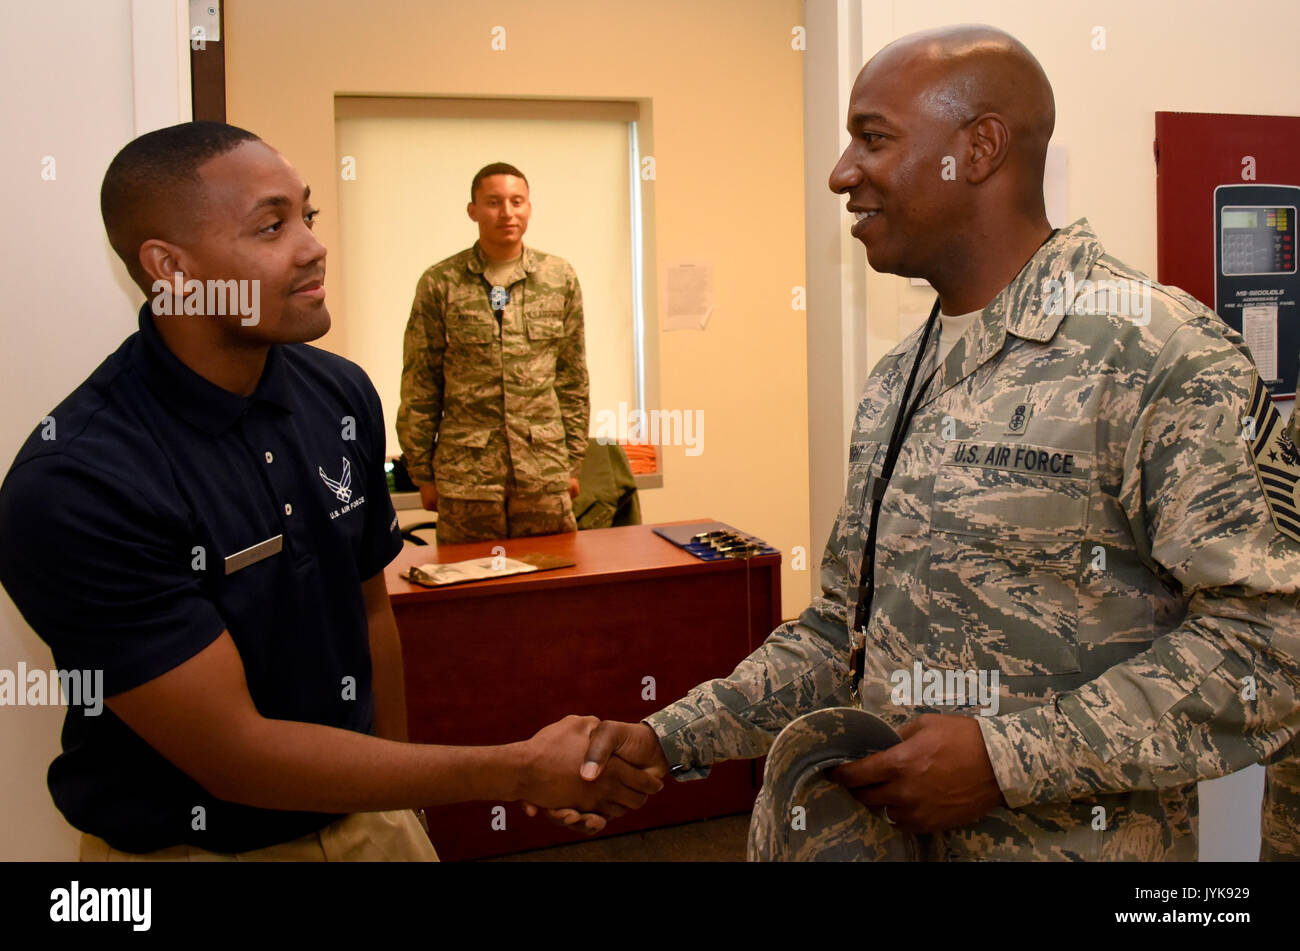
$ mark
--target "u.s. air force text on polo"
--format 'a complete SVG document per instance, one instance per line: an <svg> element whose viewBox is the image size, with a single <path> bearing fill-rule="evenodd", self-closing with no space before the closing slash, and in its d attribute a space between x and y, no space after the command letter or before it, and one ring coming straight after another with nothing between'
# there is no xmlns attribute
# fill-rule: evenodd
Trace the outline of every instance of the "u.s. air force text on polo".
<svg viewBox="0 0 1300 951"><path fill-rule="evenodd" d="M56 438L43 440L40 428L25 443L0 490L0 534L22 543L1 546L0 580L36 633L50 645L58 667L102 670L108 698L156 678L197 654L227 629L238 649L252 699L262 716L371 732L373 715L368 630L361 583L382 571L402 545L384 480L385 428L378 396L360 368L333 354L305 345L272 346L260 383L251 397L237 397L194 374L165 347L147 306L141 309L140 328L52 413ZM50 794L72 825L130 853L187 843L218 852L246 851L299 837L333 821L329 814L255 809L214 799L106 710L101 717L67 716L62 752L49 769Z"/></svg>

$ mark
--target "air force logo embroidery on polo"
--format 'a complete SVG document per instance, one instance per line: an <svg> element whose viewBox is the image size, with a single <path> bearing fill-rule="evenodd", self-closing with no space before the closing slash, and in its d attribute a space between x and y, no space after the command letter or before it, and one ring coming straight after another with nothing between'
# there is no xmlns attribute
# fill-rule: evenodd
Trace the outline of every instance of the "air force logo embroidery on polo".
<svg viewBox="0 0 1300 951"><path fill-rule="evenodd" d="M1260 379L1256 376L1245 429L1258 479L1274 523L1280 533L1300 542L1300 513L1297 502L1297 486L1300 482L1300 453Z"/></svg>
<svg viewBox="0 0 1300 951"><path fill-rule="evenodd" d="M351 497L351 485L352 477L350 460L343 456L343 463L342 474L337 481L329 477L322 467L318 467L318 472L327 487L331 489L339 500L347 503Z"/></svg>

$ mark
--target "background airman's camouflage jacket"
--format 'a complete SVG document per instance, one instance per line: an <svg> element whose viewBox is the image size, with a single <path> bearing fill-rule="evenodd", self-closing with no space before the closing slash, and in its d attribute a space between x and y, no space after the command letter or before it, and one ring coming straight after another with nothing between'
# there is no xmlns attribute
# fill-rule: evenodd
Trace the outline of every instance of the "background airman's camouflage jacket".
<svg viewBox="0 0 1300 951"><path fill-rule="evenodd" d="M574 270L564 259L524 246L521 262L509 280L510 300L498 325L483 275L485 261L478 241L473 247L430 267L419 280L405 335L403 371L397 432L410 475L418 483L434 482L441 496L498 501L504 498L507 467L512 464L520 493L566 492L569 478L578 474L585 454L590 416L581 290Z"/></svg>

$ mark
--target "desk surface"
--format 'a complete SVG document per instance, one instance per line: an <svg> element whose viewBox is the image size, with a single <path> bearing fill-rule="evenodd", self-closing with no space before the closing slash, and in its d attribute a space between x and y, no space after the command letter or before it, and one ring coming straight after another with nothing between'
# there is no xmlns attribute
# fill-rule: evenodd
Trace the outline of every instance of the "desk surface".
<svg viewBox="0 0 1300 951"><path fill-rule="evenodd" d="M743 561L734 558L706 563L654 533L655 525L639 525L454 545L406 546L385 570L389 597L405 602L434 601L446 598L469 598L503 593L502 588L510 588L512 593L543 587L555 588L616 582L633 575L646 578L704 571L732 571L743 566ZM507 558L534 551L557 555L573 561L575 566L428 589L399 578L399 573L411 565L454 562L493 555L496 546L504 547ZM780 564L780 553L749 558L754 567ZM658 525L713 521L703 518L664 523Z"/></svg>

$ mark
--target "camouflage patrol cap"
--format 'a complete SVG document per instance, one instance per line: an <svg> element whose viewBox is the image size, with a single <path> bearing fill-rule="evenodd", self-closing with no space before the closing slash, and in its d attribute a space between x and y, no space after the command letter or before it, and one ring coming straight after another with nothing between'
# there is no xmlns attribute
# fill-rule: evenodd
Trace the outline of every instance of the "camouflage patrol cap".
<svg viewBox="0 0 1300 951"><path fill-rule="evenodd" d="M762 788L757 796L749 830L748 855L749 861L861 861L916 860L919 849L914 836L889 824L882 815L860 804L846 789L823 774L832 767L862 758L900 742L900 736L883 720L859 708L837 707L818 710L795 719L779 734L767 757Z"/></svg>

